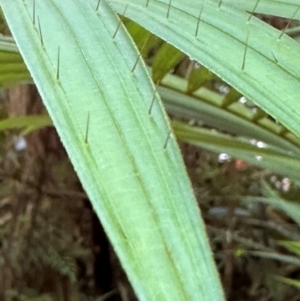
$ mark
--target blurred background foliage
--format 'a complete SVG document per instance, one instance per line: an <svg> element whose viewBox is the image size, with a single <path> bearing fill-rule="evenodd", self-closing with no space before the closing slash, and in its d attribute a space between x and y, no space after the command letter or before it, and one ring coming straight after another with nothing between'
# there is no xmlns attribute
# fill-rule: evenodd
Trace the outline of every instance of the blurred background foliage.
<svg viewBox="0 0 300 301"><path fill-rule="evenodd" d="M267 300L281 301L288 300L293 301L300 300L300 230L300 187L300 140L247 99L241 95L208 70L133 22L123 18L124 23L135 41L147 63L173 123L192 184L205 220L217 264L228 300L262 301ZM0 300L11 301L94 300L115 300L130 301L136 298L79 182L39 97L14 43L9 34L0 11L0 120ZM299 40L300 36L299 23L279 18L257 15L264 21Z"/></svg>

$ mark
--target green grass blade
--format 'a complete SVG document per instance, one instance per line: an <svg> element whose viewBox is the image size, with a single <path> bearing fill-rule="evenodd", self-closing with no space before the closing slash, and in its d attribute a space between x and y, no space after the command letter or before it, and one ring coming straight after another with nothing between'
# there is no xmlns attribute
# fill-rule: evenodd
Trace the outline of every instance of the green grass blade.
<svg viewBox="0 0 300 301"><path fill-rule="evenodd" d="M199 101L196 97L191 97L165 87L159 87L158 90L163 100L168 112L177 117L199 120L205 124L215 129L228 132L236 135L259 140L271 145L282 149L286 151L291 151L290 155L296 158L300 158L300 147L283 137L262 127L256 123L241 117L224 108L215 106L205 101Z"/></svg>
<svg viewBox="0 0 300 301"><path fill-rule="evenodd" d="M280 246L286 247L285 248L299 257L300 255L300 242L298 241L290 241L284 240L280 240L276 243Z"/></svg>
<svg viewBox="0 0 300 301"><path fill-rule="evenodd" d="M36 130L43 128L47 126L53 126L52 121L48 115L44 114L45 115L37 115L23 116L11 117L4 119L0 120L0 131L2 131L14 129L20 129L24 128L22 134L24 135Z"/></svg>
<svg viewBox="0 0 300 301"><path fill-rule="evenodd" d="M156 95L150 115L149 110L155 90L145 67L137 58L138 54L123 26L119 26L119 19L103 0L96 12L97 1L73 0L46 0L33 2L29 0L1 0L1 5L11 30L57 130L81 180L104 227L140 300L198 301L223 300L223 295L205 231L179 151L159 99Z"/></svg>
<svg viewBox="0 0 300 301"><path fill-rule="evenodd" d="M257 202L269 205L279 210L280 210L292 218L298 225L299 227L300 223L300 207L298 203L292 202L287 201L279 197L257 197L247 196L242 198L245 202L249 203L250 202Z"/></svg>
<svg viewBox="0 0 300 301"><path fill-rule="evenodd" d="M154 58L152 65L152 78L155 83L158 82L168 73L183 59L185 55L180 51L171 45L167 43L164 43L157 52Z"/></svg>
<svg viewBox="0 0 300 301"><path fill-rule="evenodd" d="M269 205L283 212L293 219L298 225L299 227L300 223L300 206L297 202L288 201L279 196L276 191L272 190L267 184L264 184L265 188L266 194L265 192L266 197L260 197L246 196L241 199L247 203L252 202L258 202Z"/></svg>
<svg viewBox="0 0 300 301"><path fill-rule="evenodd" d="M274 277L273 275L274 279L275 279L290 286L293 286L299 290L300 290L300 281L298 280L293 279L285 277L275 275Z"/></svg>
<svg viewBox="0 0 300 301"><path fill-rule="evenodd" d="M190 126L180 122L174 121L172 124L177 137L180 140L203 148L212 151L220 153L225 152L234 157L242 159L252 164L262 168L266 168L290 177L299 183L300 181L300 176L299 172L300 168L300 160L279 149L273 148L258 148L247 141L231 137L227 135L218 133L214 131Z"/></svg>
<svg viewBox="0 0 300 301"><path fill-rule="evenodd" d="M29 82L30 80L30 75L26 67L12 38L4 37L0 35L0 89L6 88L10 86L15 84Z"/></svg>
<svg viewBox="0 0 300 301"><path fill-rule="evenodd" d="M202 66L200 68L196 69L193 70L190 75L188 81L187 93L190 94L194 92L201 87L206 83L213 79L215 76L213 73L206 68Z"/></svg>

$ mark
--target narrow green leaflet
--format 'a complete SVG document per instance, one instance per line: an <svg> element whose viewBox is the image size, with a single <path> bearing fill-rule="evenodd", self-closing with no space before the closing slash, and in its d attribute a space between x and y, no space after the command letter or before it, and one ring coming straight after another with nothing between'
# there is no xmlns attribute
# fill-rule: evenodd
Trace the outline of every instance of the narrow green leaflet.
<svg viewBox="0 0 300 301"><path fill-rule="evenodd" d="M172 122L175 133L179 140L198 146L208 150L220 153L225 152L236 158L240 158L256 166L269 169L281 174L288 176L299 183L300 181L300 176L299 172L300 168L300 162L299 158L295 158L282 150L266 146L266 148L258 148L257 146L253 145L247 141L231 137L227 135L218 133L214 131L196 127L193 127L177 121Z"/></svg>
<svg viewBox="0 0 300 301"><path fill-rule="evenodd" d="M298 241L290 241L284 240L280 240L276 242L278 243L277 244L284 247L291 252L298 256L300 256L300 242Z"/></svg>
<svg viewBox="0 0 300 301"><path fill-rule="evenodd" d="M288 285L292 285L293 286L299 290L300 288L300 282L299 280L291 279L286 277L276 276L278 275L274 276L274 280L275 279L279 281Z"/></svg>
<svg viewBox="0 0 300 301"><path fill-rule="evenodd" d="M286 263L300 266L300 262L299 258L295 256L285 255L278 253L273 252L257 251L247 251L246 253L250 255L262 258L274 260Z"/></svg>
<svg viewBox="0 0 300 301"><path fill-rule="evenodd" d="M296 158L300 158L300 147L292 143L288 140L275 133L272 132L249 120L237 116L232 112L221 107L217 107L204 101L200 101L192 97L185 95L164 87L159 87L158 90L163 100L168 112L177 117L184 117L201 121L205 124L210 126L215 129L228 132L240 136L247 137L259 140L279 148L285 151L291 151L290 155ZM226 150L226 145L223 145L224 151Z"/></svg>
<svg viewBox="0 0 300 301"><path fill-rule="evenodd" d="M147 56L150 50L162 43L162 41L157 37L136 23L128 19L123 20L123 22L127 30L130 34L134 42L138 48L141 52L142 57Z"/></svg>
<svg viewBox="0 0 300 301"><path fill-rule="evenodd" d="M269 205L282 211L290 217L299 225L300 225L300 206L298 203L290 201L285 200L274 190L267 184L263 182L264 184L264 195L267 197L260 197L246 196L241 199L246 202L260 202ZM298 170L299 172L299 167Z"/></svg>
<svg viewBox="0 0 300 301"><path fill-rule="evenodd" d="M185 55L180 51L171 45L167 43L164 43L157 52L154 58L152 66L152 78L154 82L158 82L159 81L169 72L183 59Z"/></svg>
<svg viewBox="0 0 300 301"><path fill-rule="evenodd" d="M240 93L233 88L231 87L229 91L225 96L223 100L223 105L224 107L228 107L231 104L236 102L242 97L241 93Z"/></svg>
<svg viewBox="0 0 300 301"><path fill-rule="evenodd" d="M248 203L251 202L257 202L267 204L275 208L280 210L292 218L298 225L299 227L300 223L300 206L298 203L287 201L279 197L257 197L247 196L242 198L242 200Z"/></svg>
<svg viewBox="0 0 300 301"><path fill-rule="evenodd" d="M23 0L0 0L3 11L18 46L74 166L140 300L175 301L223 300L223 295L205 231L177 145L154 87L133 43L117 17L104 0L45 0L41 1Z"/></svg>
<svg viewBox="0 0 300 301"><path fill-rule="evenodd" d="M215 76L213 73L206 68L202 66L200 68L196 69L193 70L190 75L188 81L187 93L190 94L198 89L202 86L207 82L213 79Z"/></svg>
<svg viewBox="0 0 300 301"><path fill-rule="evenodd" d="M299 93L300 89L300 45L289 37L247 13L225 5L219 5L220 2L200 1L195 2L184 0L162 1L152 0L148 1L140 0L133 1L127 0L109 0L115 11L122 13L127 5L125 15L143 26L179 49L211 70L255 103L297 135L300 135L299 111L300 111Z"/></svg>
<svg viewBox="0 0 300 301"><path fill-rule="evenodd" d="M48 115L44 114L45 115L37 115L23 116L11 117L4 119L0 120L0 131L2 131L12 129L17 129L24 128L23 133L24 135L36 130L43 128L47 126L53 126L52 121Z"/></svg>
<svg viewBox="0 0 300 301"><path fill-rule="evenodd" d="M18 49L15 44L12 38L4 37L0 35L0 89L2 89L11 86L11 85L29 81L30 76L26 67L24 64L23 59L20 57Z"/></svg>

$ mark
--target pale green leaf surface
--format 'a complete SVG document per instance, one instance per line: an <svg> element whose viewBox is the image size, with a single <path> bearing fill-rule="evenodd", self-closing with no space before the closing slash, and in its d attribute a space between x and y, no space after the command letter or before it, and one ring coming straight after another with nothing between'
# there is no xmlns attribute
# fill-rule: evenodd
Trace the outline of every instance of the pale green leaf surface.
<svg viewBox="0 0 300 301"><path fill-rule="evenodd" d="M289 19L291 18L300 20L300 16L299 1L297 0L204 0L207 2L211 2L221 7L226 6L230 6L242 11L265 14L266 15L272 15ZM194 0L193 2L201 5L204 1L202 0ZM181 1L184 2L188 5L191 3L186 0ZM150 5L155 0L149 0Z"/></svg>
<svg viewBox="0 0 300 301"><path fill-rule="evenodd" d="M280 38L280 31L253 17L249 19L250 14L224 5L219 7L217 3L206 2L202 3L197 2L173 0L169 9L169 1L160 1L152 0L146 7L146 1L140 0L133 1L125 0L110 0L109 3L121 14L127 4L126 16L132 19L198 61L212 71L254 102L293 132L299 136L300 132L299 112L300 108L299 96L300 84L300 44L285 35Z"/></svg>
<svg viewBox="0 0 300 301"><path fill-rule="evenodd" d="M98 11L94 11L98 1L73 0L50 0L36 1L35 10L30 0L0 0L1 5L11 30L57 130L80 178L105 229L140 300L182 301L199 300L223 300L223 295L205 231L173 133L164 149L164 144L170 133L170 127L157 96L150 115L148 111L153 98L154 88L144 65L139 61L135 70L131 72L139 54L122 26L112 39L120 21L103 0ZM31 21L34 10L36 19ZM59 79L56 73L59 66Z"/></svg>
<svg viewBox="0 0 300 301"><path fill-rule="evenodd" d="M222 0L222 5L228 5L244 11L259 13L287 18L289 19L291 18L300 20L300 16L299 1L297 0ZM217 2L220 0L215 0L213 1Z"/></svg>

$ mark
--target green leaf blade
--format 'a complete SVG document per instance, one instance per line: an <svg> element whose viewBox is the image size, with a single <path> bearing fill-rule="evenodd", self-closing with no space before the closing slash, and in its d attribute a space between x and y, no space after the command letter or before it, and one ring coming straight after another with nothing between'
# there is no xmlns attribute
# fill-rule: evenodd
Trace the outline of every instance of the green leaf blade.
<svg viewBox="0 0 300 301"><path fill-rule="evenodd" d="M166 14L168 7L168 2L151 1L147 8L143 0L138 0L133 3L128 0L110 0L111 5L120 13L123 6L128 5L125 15L143 26L201 63L246 96L300 137L300 126L298 114L300 107L298 99L298 92L300 88L300 47L298 43L270 26L244 12L228 6L219 7L217 3L207 2L191 3L187 1L173 0L168 19Z"/></svg>
<svg viewBox="0 0 300 301"><path fill-rule="evenodd" d="M178 149L159 98L157 96L150 116L149 109L155 90L144 65L139 61L134 69L138 54L122 26L115 35L119 20L103 0L98 11L94 11L98 1L69 0L63 1L56 0L38 1L34 10L31 1L14 1L2 0L1 4L23 56L77 172L92 202L140 300L222 300L223 296L205 232ZM37 18L32 20L33 10ZM163 147L169 135L168 143ZM40 21L41 33L38 25Z"/></svg>

